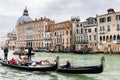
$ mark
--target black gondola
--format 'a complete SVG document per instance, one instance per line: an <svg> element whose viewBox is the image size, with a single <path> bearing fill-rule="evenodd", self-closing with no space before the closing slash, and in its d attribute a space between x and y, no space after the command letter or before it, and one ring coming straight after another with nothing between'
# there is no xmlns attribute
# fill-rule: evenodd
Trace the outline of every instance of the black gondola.
<svg viewBox="0 0 120 80"><path fill-rule="evenodd" d="M40 67L35 66L31 67L32 66L27 66L13 65L8 63L8 62L1 59L0 63L5 66L6 66L18 69L22 70L31 71L55 71L57 69L58 65L58 61L59 57L57 57L56 60L56 64L52 64L49 66L38 66Z"/></svg>
<svg viewBox="0 0 120 80"><path fill-rule="evenodd" d="M72 66L67 68L60 67L56 70L59 72L68 73L81 74L92 74L99 73L103 72L104 64L104 59L105 61L104 57L101 57L101 64L98 66L90 66L76 67Z"/></svg>

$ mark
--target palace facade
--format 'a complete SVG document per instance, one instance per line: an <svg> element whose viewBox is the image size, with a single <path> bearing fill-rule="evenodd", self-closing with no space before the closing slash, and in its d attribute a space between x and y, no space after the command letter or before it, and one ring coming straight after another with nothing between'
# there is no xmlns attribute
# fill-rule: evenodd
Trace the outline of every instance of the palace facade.
<svg viewBox="0 0 120 80"><path fill-rule="evenodd" d="M98 47L97 42L98 44L97 35L97 22L96 18L92 17L88 17L90 18L86 19L86 21L77 23L76 26L76 35L75 33L76 37L76 44L75 42L76 47L75 48L77 49L74 49L78 52L87 52L85 51L90 52L88 51L96 52L97 50L97 45Z"/></svg>
<svg viewBox="0 0 120 80"><path fill-rule="evenodd" d="M114 9L111 8L107 10L107 14L99 15L96 16L98 25L98 47L99 51L110 52L116 52L120 51L120 12L115 12Z"/></svg>
<svg viewBox="0 0 120 80"><path fill-rule="evenodd" d="M74 51L78 52L82 51L83 52L88 51L95 52L100 51L104 52L108 52L113 51L111 52L116 52L120 51L120 12L115 12L114 9L109 8L106 14L98 15L95 16L97 17L90 17L85 20L87 21L80 21L80 18L76 16L71 18L71 20L64 21L62 22L56 23L52 20L48 18L44 17L42 17L39 19L32 20L29 16L27 8L25 8L25 9L22 16L18 19L16 27L17 33L17 48L24 47L24 48L30 45L34 49L45 49L53 51L64 51L62 52L68 51L66 52Z"/></svg>
<svg viewBox="0 0 120 80"><path fill-rule="evenodd" d="M50 28L51 36L51 49L49 50L56 51L61 51L65 52L65 51L69 52L71 49L72 35L72 25L71 21L66 21L62 22L53 24Z"/></svg>
<svg viewBox="0 0 120 80"><path fill-rule="evenodd" d="M25 9L22 16L18 19L16 28L17 30L17 48L23 47L25 48L29 46L33 47L35 49L42 49L49 48L47 47L51 44L50 39L50 35L49 26L55 23L53 22L55 21L50 20L49 18L43 17L42 17L39 19L32 20L29 16L27 8L25 8Z"/></svg>

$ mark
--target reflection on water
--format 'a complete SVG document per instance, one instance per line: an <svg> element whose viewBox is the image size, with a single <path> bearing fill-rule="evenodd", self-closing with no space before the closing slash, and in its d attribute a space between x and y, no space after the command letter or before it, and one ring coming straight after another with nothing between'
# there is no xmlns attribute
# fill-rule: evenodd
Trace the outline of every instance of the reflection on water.
<svg viewBox="0 0 120 80"><path fill-rule="evenodd" d="M41 53L36 53L33 57L32 55L32 60L36 60L38 61L44 59L50 59L48 60L53 61L58 55L60 58L60 62L59 60L60 65L66 64L65 63L68 59L71 63L71 64L84 66L91 65L99 65L100 63L100 58L103 56L105 56L105 68L103 72L104 73L98 74L70 74L62 73L58 73L54 71L55 72L40 72L36 71L32 72L20 70L7 67L0 65L0 80L119 80L120 78L120 67L119 69L120 64L119 59L120 55L112 55L96 54L93 55L89 54L82 54L84 55L79 54L75 54L69 53L71 54L65 53L67 54L59 53L53 53L39 52ZM19 57L17 56L12 55L13 50L9 52L9 58L7 59L11 59L13 57ZM0 51L0 56L3 57L3 53L4 52Z"/></svg>

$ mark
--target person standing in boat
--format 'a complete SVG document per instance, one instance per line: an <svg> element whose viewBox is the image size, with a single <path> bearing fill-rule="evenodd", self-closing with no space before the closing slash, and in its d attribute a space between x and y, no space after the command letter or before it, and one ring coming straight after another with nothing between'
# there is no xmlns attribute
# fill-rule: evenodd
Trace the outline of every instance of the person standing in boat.
<svg viewBox="0 0 120 80"><path fill-rule="evenodd" d="M7 60L8 52L9 51L7 47L5 47L4 50L4 60Z"/></svg>
<svg viewBox="0 0 120 80"><path fill-rule="evenodd" d="M29 46L28 49L28 61L31 61L31 53L33 49L33 48Z"/></svg>

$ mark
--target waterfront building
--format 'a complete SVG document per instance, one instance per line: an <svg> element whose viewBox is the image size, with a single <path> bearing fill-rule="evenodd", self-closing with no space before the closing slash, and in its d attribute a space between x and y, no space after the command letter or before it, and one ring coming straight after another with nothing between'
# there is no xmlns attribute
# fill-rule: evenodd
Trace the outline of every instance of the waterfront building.
<svg viewBox="0 0 120 80"><path fill-rule="evenodd" d="M86 21L81 22L79 17L77 16L71 18L71 20L56 23L48 18L44 17L42 17L38 19L32 20L29 16L27 8L25 8L25 9L22 16L18 19L16 27L17 33L17 46L18 48L23 47L25 48L26 47L29 45L35 49L45 49L53 51L73 51L80 52L80 51L84 52L85 50L94 52L98 51L105 52L116 52L120 51L120 34L119 36L120 28L120 12L115 12L114 9L108 9L108 14L96 15L96 17L90 17L86 19Z"/></svg>
<svg viewBox="0 0 120 80"><path fill-rule="evenodd" d="M67 20L69 21L65 21L58 23L53 24L50 28L51 36L51 49L50 50L54 51L58 51L69 52L70 51L72 47L71 48L72 35L71 37L72 33L72 26L71 21Z"/></svg>
<svg viewBox="0 0 120 80"><path fill-rule="evenodd" d="M97 50L97 23L96 18L92 17L88 17L90 18L86 19L86 21L77 23L75 27L76 27L76 32L75 30L76 34L75 33L76 37L75 40L76 38L75 51L78 52L83 52L83 54L86 50L88 52L89 51L96 52Z"/></svg>
<svg viewBox="0 0 120 80"><path fill-rule="evenodd" d="M16 27L17 33L17 48L25 47L23 48L25 48L29 46L29 44L32 48L33 46L33 49L43 49L47 47L45 46L48 46L50 43L49 41L46 41L46 34L49 35L51 35L48 33L50 33L48 29L50 28L47 28L51 26L48 26L52 24L55 22L49 19L50 18L42 17L39 19L32 20L29 16L27 8L25 8L25 9L22 16L18 19ZM49 44L47 45L45 44Z"/></svg>
<svg viewBox="0 0 120 80"><path fill-rule="evenodd" d="M16 30L14 30L10 32L7 34L6 46L10 49L15 49L16 47L16 43L17 37Z"/></svg>
<svg viewBox="0 0 120 80"><path fill-rule="evenodd" d="M71 17L72 24L71 28L72 26L72 40L71 45L73 53L75 50L76 52L76 45L75 47L76 43L76 30L79 25L80 21L80 20L79 16L73 16L75 17Z"/></svg>
<svg viewBox="0 0 120 80"><path fill-rule="evenodd" d="M120 33L119 35L120 31L120 12L115 12L114 9L110 8L111 9L108 9L106 14L99 15L95 16L97 17L98 27L98 47L99 51L108 52L116 52L120 51Z"/></svg>
<svg viewBox="0 0 120 80"><path fill-rule="evenodd" d="M8 37L7 36L3 36L1 37L0 38L0 48L3 49L6 47L7 47L8 43L7 39L8 41Z"/></svg>

